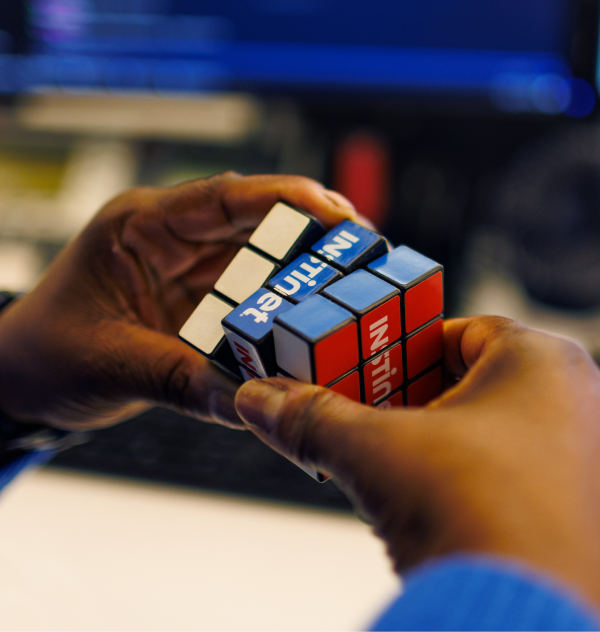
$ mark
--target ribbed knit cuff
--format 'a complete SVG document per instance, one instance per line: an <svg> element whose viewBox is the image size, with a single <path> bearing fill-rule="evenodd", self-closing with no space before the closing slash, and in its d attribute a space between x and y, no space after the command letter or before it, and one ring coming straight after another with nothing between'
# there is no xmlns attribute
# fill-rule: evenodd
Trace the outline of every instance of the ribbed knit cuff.
<svg viewBox="0 0 600 632"><path fill-rule="evenodd" d="M599 616L571 590L560 586L516 563L511 563L492 557L462 555L447 557L420 567L405 577L405 590L373 626L374 631L393 630L600 630Z"/></svg>

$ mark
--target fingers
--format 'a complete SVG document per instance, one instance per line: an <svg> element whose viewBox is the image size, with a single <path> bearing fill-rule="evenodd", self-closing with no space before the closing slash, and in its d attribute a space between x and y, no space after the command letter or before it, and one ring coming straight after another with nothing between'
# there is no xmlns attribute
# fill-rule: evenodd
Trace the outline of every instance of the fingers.
<svg viewBox="0 0 600 632"><path fill-rule="evenodd" d="M234 428L244 428L234 406L234 399L238 386L212 363L177 338L138 326L124 324L119 327L111 328L111 360L114 368L107 372L115 381L109 386L113 391L113 398L120 391L126 400L139 399L170 408L206 421L211 421Z"/></svg>
<svg viewBox="0 0 600 632"><path fill-rule="evenodd" d="M516 321L497 316L475 316L477 317L453 319L444 322L444 354L446 367L454 376L461 377L482 356L492 343L510 345L516 332L528 331L522 324Z"/></svg>
<svg viewBox="0 0 600 632"><path fill-rule="evenodd" d="M255 228L268 212L279 200L313 215L330 228L344 219L355 219L356 213L350 202L339 194L327 190L314 180L298 176L266 175L244 177L230 172L213 177L187 182L167 190L161 195L160 204L165 212L168 226L179 238L193 241L230 239L237 231Z"/></svg>
<svg viewBox="0 0 600 632"><path fill-rule="evenodd" d="M287 379L280 379L253 380L241 386L236 397L236 409L243 420L263 441L292 460L345 479L353 477L360 469L373 467L373 462L367 457L369 452L380 457L385 449L385 432L380 431L389 425L390 414L363 406L325 389Z"/></svg>

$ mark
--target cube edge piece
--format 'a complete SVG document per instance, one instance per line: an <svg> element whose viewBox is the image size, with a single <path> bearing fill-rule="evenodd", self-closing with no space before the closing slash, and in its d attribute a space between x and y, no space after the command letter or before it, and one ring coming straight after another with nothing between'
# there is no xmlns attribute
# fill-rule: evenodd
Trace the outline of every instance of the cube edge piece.
<svg viewBox="0 0 600 632"><path fill-rule="evenodd" d="M277 365L298 380L313 384L317 384L318 368L316 364L316 349L317 345L327 339L329 334L323 334L314 339L307 339L306 334L284 320L279 315L275 318L273 327L274 333L275 353ZM283 332L299 343L306 349L308 357L304 365L304 370L308 365L308 380L306 371L300 375L294 374L294 369L290 370L290 365L286 366L281 362L280 357L287 365L287 358L289 354L282 355L277 353L278 341ZM290 314L296 309L307 309L307 305L320 299L348 315L341 322L336 325L337 333L352 323L358 328L356 316L348 310L318 293L295 305L286 314ZM358 356L357 367L360 360L360 352L358 348L358 332L356 338Z"/></svg>
<svg viewBox="0 0 600 632"><path fill-rule="evenodd" d="M389 252L383 254L377 258L365 264L365 269L376 276L400 289L403 293L417 285L424 280L434 275L435 273L440 272L444 273L444 266L438 262L403 244L401 244ZM400 283L372 268L371 266L376 263L378 259L391 255L396 251L405 248L432 262L435 265L427 271L406 284Z"/></svg>
<svg viewBox="0 0 600 632"><path fill-rule="evenodd" d="M279 270L266 281L265 286L295 304L302 302L317 294L322 294L326 288L344 278L343 273L337 268L324 259L313 254L309 251L304 251L299 254L286 265ZM298 274L298 269L291 269L283 281L292 284L294 281L297 287L292 294L284 288L274 284L275 278L284 273L296 263L303 255L318 261L320 265L316 269L308 263L299 264L304 268L304 272ZM327 267L333 272L333 276L322 285L318 286L318 279L316 282L313 277L321 270L325 270ZM296 298L295 294L298 290L303 289L302 284L309 284L315 282L315 290L311 290L309 294L303 298ZM308 272L308 268L312 268L312 274ZM289 281L287 280L291 277L294 277Z"/></svg>
<svg viewBox="0 0 600 632"><path fill-rule="evenodd" d="M231 347L237 362L255 373L260 377L272 377L276 375L276 364L273 337L273 319L269 324L270 312L283 313L295 306L284 297L273 291L268 287L261 287L243 302L232 310L223 318L221 323L228 343ZM245 308L246 310L238 315L248 315L249 319L244 319L244 324L252 326L252 317L256 318L255 322L261 329L264 322L266 327L260 338L252 338L247 329L236 324L229 318L235 313ZM250 366L242 361L237 357L241 347L249 358L256 354L255 362L256 366ZM233 349L233 345L238 345L238 353ZM279 301L273 306L273 300ZM245 343L246 349L241 345ZM260 309L264 305L266 309Z"/></svg>
<svg viewBox="0 0 600 632"><path fill-rule="evenodd" d="M271 260L261 255L252 249L244 246L237 253L218 279L213 288L214 293L223 297L237 306L242 303L256 291L260 289L279 269L279 266ZM247 273L247 267L252 260L257 264L261 265L263 269L261 274L259 274L260 282L256 286L256 279L251 283L242 284L241 288L237 282L237 277L245 279L244 273ZM228 282L234 286L232 293L232 288L227 287ZM232 282L229 277L235 277Z"/></svg>
<svg viewBox="0 0 600 632"><path fill-rule="evenodd" d="M325 228L319 220L310 214L279 200L267 214L249 238L248 245L259 253L283 266L287 265L299 254L308 250L314 241L318 241L326 232ZM275 224L273 228L269 226L277 212L283 212L288 218L276 219L274 223L295 224L300 231L297 237L286 246L282 246L281 232Z"/></svg>

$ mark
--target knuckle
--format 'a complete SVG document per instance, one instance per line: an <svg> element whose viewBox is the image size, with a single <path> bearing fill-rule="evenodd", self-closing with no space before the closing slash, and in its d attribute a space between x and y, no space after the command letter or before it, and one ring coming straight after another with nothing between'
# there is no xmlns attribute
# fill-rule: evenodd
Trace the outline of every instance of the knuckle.
<svg viewBox="0 0 600 632"><path fill-rule="evenodd" d="M232 180L236 180L243 177L242 175L233 170L228 170L226 171L217 173L205 178L197 180L197 182L201 182L209 186L213 187L214 190L219 190L221 186L226 185Z"/></svg>
<svg viewBox="0 0 600 632"><path fill-rule="evenodd" d="M179 410L184 410L186 402L188 398L188 392L190 385L191 369L188 363L185 359L178 359L174 360L168 360L166 365L165 376L162 386L162 399L169 405Z"/></svg>

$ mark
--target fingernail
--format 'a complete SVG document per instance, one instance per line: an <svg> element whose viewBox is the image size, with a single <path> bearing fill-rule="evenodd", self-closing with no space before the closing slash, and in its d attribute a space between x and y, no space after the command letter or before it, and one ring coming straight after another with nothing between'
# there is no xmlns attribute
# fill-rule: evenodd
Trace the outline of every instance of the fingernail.
<svg viewBox="0 0 600 632"><path fill-rule="evenodd" d="M240 387L235 402L237 412L247 425L258 429L268 434L272 432L278 421L286 399L286 391L261 380L251 380Z"/></svg>

